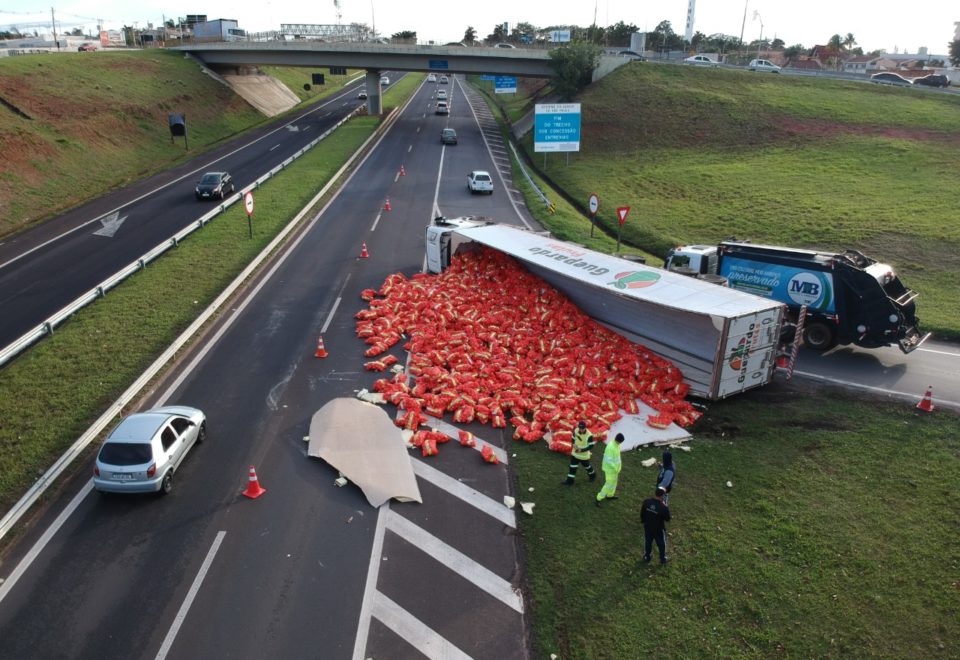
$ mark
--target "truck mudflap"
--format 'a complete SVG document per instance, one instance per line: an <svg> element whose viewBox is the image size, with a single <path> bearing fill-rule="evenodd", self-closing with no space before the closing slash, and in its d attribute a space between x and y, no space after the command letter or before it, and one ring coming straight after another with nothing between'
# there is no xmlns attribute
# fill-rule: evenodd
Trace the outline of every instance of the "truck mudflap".
<svg viewBox="0 0 960 660"><path fill-rule="evenodd" d="M922 335L916 326L911 326L904 335L898 342L900 348L903 353L908 354L924 343L933 333L928 332Z"/></svg>

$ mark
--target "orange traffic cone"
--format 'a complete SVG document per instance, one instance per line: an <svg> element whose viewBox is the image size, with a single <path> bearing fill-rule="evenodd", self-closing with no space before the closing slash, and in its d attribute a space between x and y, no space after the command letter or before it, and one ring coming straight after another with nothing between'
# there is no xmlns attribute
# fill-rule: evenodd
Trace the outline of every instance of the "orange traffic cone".
<svg viewBox="0 0 960 660"><path fill-rule="evenodd" d="M329 355L325 349L324 342L322 335L318 339L318 343L317 348L315 353L315 357L320 358L324 358Z"/></svg>
<svg viewBox="0 0 960 660"><path fill-rule="evenodd" d="M399 176L405 176L405 170L403 165L401 165Z"/></svg>
<svg viewBox="0 0 960 660"><path fill-rule="evenodd" d="M266 492L266 489L262 488L259 483L254 466L250 466L249 473L248 486L246 490L242 492L242 495L252 499L256 499Z"/></svg>
<svg viewBox="0 0 960 660"><path fill-rule="evenodd" d="M387 196L384 206L384 210L386 211L390 211L392 210L390 202L388 197Z"/></svg>
<svg viewBox="0 0 960 660"><path fill-rule="evenodd" d="M369 258L369 253L367 247L365 243L363 243L360 255L360 258Z"/></svg>
<svg viewBox="0 0 960 660"><path fill-rule="evenodd" d="M932 401L932 386L928 386L923 398L917 405L917 409L927 412L932 412L935 408L935 407Z"/></svg>
<svg viewBox="0 0 960 660"><path fill-rule="evenodd" d="M781 346L776 356L775 361L776 367L782 369L789 369L789 356L786 350L786 346Z"/></svg>

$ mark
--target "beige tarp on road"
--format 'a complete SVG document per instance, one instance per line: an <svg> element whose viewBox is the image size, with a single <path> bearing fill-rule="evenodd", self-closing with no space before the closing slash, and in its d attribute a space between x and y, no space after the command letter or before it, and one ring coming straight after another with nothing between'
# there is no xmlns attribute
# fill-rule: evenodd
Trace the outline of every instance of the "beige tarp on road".
<svg viewBox="0 0 960 660"><path fill-rule="evenodd" d="M395 426L385 410L377 406L352 398L338 398L329 402L312 416L309 433L308 456L322 458L349 480L361 488L372 506L378 507L393 497L402 502L422 502L409 454L399 428Z"/></svg>

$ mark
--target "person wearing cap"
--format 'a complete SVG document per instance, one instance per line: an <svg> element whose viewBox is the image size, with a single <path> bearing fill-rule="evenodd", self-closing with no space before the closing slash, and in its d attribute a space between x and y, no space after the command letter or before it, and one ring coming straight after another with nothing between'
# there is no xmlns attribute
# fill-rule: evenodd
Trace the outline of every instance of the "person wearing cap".
<svg viewBox="0 0 960 660"><path fill-rule="evenodd" d="M676 468L672 458L672 453L669 451L664 451L662 455L662 462L658 461L658 465L660 468L656 484L656 486L662 488L665 492L663 499L664 504L669 504L669 497L675 478L676 472Z"/></svg>
<svg viewBox="0 0 960 660"><path fill-rule="evenodd" d="M655 541L659 552L660 564L666 564L668 560L666 552L666 524L671 518L670 510L664 500L665 490L657 486L653 497L644 501L641 508L641 520L644 526L645 538L643 562L650 562L652 557L652 546Z"/></svg>
<svg viewBox="0 0 960 660"><path fill-rule="evenodd" d="M577 428L573 431L573 441L567 478L563 483L571 486L574 482L578 466L583 465L590 481L594 481L596 477L596 473L590 461L592 454L592 449L595 443L593 436L588 429L585 421L580 421Z"/></svg>
<svg viewBox="0 0 960 660"><path fill-rule="evenodd" d="M619 474L622 468L621 449L621 445L625 439L622 433L618 433L613 440L607 441L602 461L602 468L604 473L605 479L604 485L596 497L596 506L600 508L601 502L605 499L618 499L616 492Z"/></svg>

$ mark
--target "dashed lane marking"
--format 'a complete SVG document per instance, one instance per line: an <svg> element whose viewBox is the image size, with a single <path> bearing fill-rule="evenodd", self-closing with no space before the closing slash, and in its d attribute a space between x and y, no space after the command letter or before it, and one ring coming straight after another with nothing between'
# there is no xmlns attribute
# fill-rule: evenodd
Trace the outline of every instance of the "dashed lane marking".
<svg viewBox="0 0 960 660"><path fill-rule="evenodd" d="M410 457L416 475L496 519L512 528L516 528L516 519L514 511L508 509L502 504L438 470L415 457Z"/></svg>
<svg viewBox="0 0 960 660"><path fill-rule="evenodd" d="M372 615L428 658L439 660L456 660L460 659L469 660L470 656L465 653L424 624L415 617L382 593L378 592L374 596L371 610Z"/></svg>

